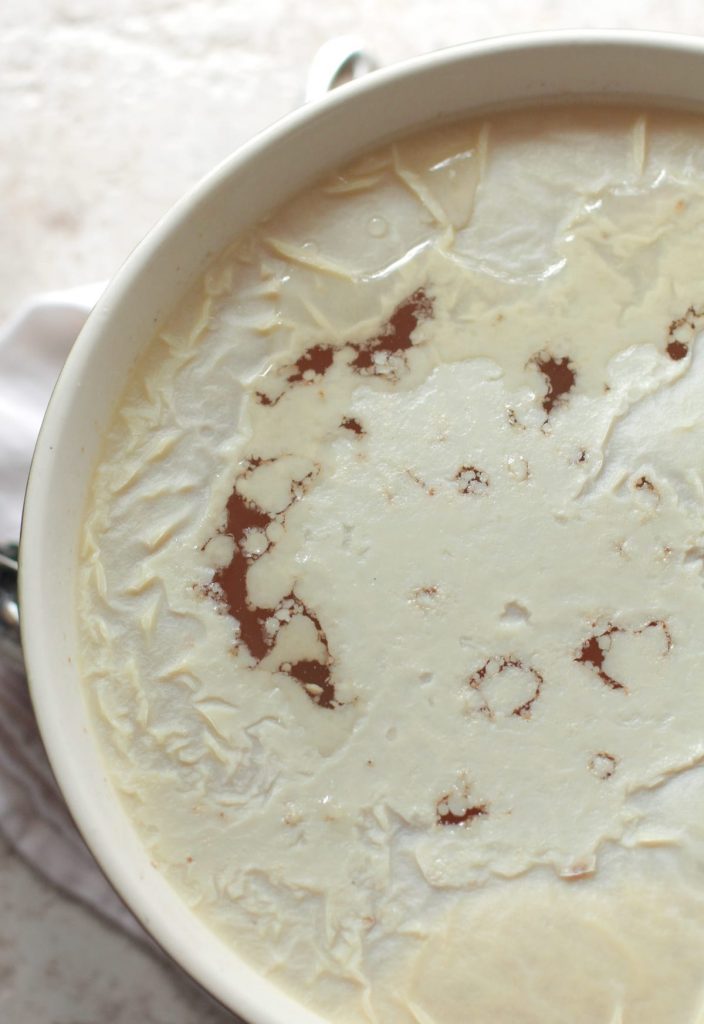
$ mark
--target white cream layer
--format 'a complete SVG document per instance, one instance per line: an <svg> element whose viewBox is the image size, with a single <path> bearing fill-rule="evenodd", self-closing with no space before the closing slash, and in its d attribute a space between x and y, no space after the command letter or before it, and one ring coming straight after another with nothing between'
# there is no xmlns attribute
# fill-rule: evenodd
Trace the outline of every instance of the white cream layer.
<svg viewBox="0 0 704 1024"><path fill-rule="evenodd" d="M399 1024L696 1024L704 996L704 362L697 337L704 308L704 123L682 114L577 108L498 116L421 135L366 158L299 196L224 255L145 354L115 418L87 512L79 598L86 688L112 777L155 862L191 906L254 964L329 1021ZM225 511L233 490L269 523L242 538L249 606L269 609L264 657L249 648L216 582L236 550ZM409 349L385 353L394 320L415 295L417 315ZM325 665L335 695L297 680L295 665ZM327 352L324 373L310 367L314 350Z"/></svg>

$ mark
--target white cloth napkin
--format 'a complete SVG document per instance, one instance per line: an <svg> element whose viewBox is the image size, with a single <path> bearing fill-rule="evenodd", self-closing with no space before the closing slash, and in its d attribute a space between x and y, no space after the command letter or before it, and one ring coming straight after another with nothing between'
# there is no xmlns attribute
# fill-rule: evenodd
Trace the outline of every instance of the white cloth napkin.
<svg viewBox="0 0 704 1024"><path fill-rule="evenodd" d="M145 932L109 886L74 825L52 775L36 725L24 676L0 661L0 832L28 863L51 882L143 941L150 942ZM69 350L103 288L102 283L61 292L47 293L26 304L0 333L0 544L18 540L22 503L33 449L49 397Z"/></svg>

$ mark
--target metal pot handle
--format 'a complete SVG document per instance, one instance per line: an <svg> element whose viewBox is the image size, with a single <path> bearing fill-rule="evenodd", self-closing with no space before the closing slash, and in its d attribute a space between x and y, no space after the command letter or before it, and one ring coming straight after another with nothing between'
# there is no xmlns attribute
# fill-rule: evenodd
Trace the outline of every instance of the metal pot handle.
<svg viewBox="0 0 704 1024"><path fill-rule="evenodd" d="M364 40L356 36L342 36L332 38L322 44L312 59L306 80L305 101L309 102L320 98L338 86L350 80L358 78L379 67L375 58L365 47Z"/></svg>
<svg viewBox="0 0 704 1024"><path fill-rule="evenodd" d="M20 639L17 579L18 569L17 557L18 551L16 544L0 546L0 662L7 664L18 671L23 671L23 660Z"/></svg>

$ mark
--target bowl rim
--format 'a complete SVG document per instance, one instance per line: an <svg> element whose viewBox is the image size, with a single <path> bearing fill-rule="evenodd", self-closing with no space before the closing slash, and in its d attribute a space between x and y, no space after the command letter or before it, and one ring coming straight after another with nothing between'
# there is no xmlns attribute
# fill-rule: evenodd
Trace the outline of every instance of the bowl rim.
<svg viewBox="0 0 704 1024"><path fill-rule="evenodd" d="M48 607L44 595L46 558L50 555L44 538L47 513L52 504L52 455L70 418L74 391L89 377L91 357L106 332L106 326L126 301L159 252L213 190L265 156L270 147L293 138L302 126L321 121L346 107L356 97L383 91L392 83L409 80L447 66L513 53L565 54L575 50L633 51L644 57L687 53L704 61L704 38L661 32L604 29L522 33L469 42L428 53L376 71L284 116L250 140L210 171L167 212L123 264L103 294L74 345L52 395L38 438L27 487L21 534L19 588L22 639L30 691L42 739L54 773L79 831L114 889L157 942L181 966L215 998L253 1024L312 1024L323 1020L284 998L277 1001L266 985L245 990L243 979L251 983L251 968L224 970L225 962L209 949L178 933L151 896L154 880L135 871L134 860L116 845L114 829L80 781L80 754L62 729L60 686L54 686L58 669L44 638L48 631ZM233 963L241 958L238 950L231 950ZM81 730L88 734L88 714ZM477 108L467 103L467 115ZM114 791L113 803L120 803Z"/></svg>

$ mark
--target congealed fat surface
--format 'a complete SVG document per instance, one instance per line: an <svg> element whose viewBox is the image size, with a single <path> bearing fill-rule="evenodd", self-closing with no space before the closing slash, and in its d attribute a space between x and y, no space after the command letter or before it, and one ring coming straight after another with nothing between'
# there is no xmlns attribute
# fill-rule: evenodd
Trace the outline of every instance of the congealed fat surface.
<svg viewBox="0 0 704 1024"><path fill-rule="evenodd" d="M302 194L225 253L146 352L115 417L87 511L79 603L86 688L111 776L155 863L197 913L263 972L330 1021L410 1024L695 1024L702 1013L704 938L704 355L697 337L704 319L704 123L677 113L575 107L504 115L425 133L365 157Z"/></svg>

